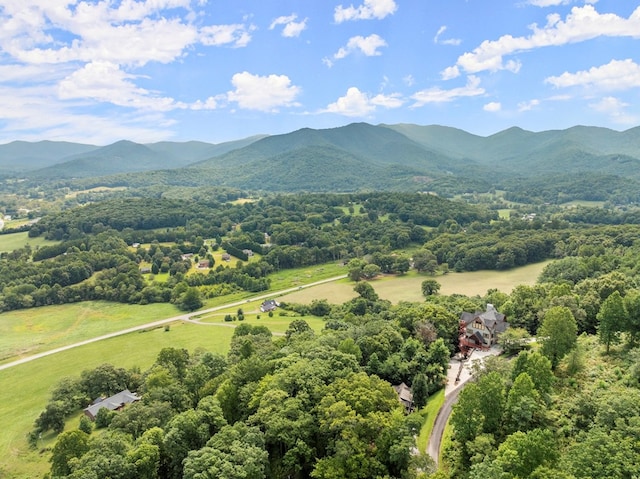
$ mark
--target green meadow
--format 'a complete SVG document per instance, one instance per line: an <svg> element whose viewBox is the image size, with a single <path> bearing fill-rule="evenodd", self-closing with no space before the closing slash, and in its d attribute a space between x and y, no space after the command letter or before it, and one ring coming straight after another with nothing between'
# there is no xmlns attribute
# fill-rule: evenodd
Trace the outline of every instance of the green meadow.
<svg viewBox="0 0 640 479"><path fill-rule="evenodd" d="M41 237L31 238L28 237L28 232L20 232L16 233L4 234L0 235L0 253L10 252L28 245L35 249L40 246L55 244L58 242L47 240Z"/></svg>
<svg viewBox="0 0 640 479"><path fill-rule="evenodd" d="M424 300L421 289L422 280L433 278L441 284L440 294L462 294L467 296L484 295L490 289L494 288L509 294L515 286L522 284L533 285L548 262L547 261L505 271L482 271L458 273L449 273L445 275L431 276L417 273L413 271L401 276L383 276L369 282L380 297L388 300L395 304L401 301L419 302ZM354 283L345 279L304 289L286 295L280 298L284 301L302 303L307 303L314 299L326 299L333 304L340 304L358 295L353 291Z"/></svg>

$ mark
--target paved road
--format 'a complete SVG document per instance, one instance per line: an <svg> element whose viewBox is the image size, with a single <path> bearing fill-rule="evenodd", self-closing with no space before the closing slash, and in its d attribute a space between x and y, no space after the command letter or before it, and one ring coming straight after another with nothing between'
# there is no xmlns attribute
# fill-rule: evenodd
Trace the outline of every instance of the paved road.
<svg viewBox="0 0 640 479"><path fill-rule="evenodd" d="M318 281L301 286L251 297L243 300L203 310L199 310L192 313L183 314L133 327L75 343L64 346L29 356L1 365L0 370L7 369L21 364L64 351L81 346L142 330L160 327L178 321L183 321L196 322L191 318L193 317L230 308L241 306L249 302L272 298L293 292L322 284L339 280L347 277L347 275L342 275ZM223 323L218 326L223 326L234 327L234 325L230 325Z"/></svg>
<svg viewBox="0 0 640 479"><path fill-rule="evenodd" d="M469 361L465 362L460 373L459 381L456 382L456 378L460 369L460 361L453 359L450 361L445 389L445 399L443 404L437 414L433 429L427 447L427 452L437 465L444 431L453 407L457 400L460 392L466 383L472 378L471 371L471 364L476 361L482 361L483 358L489 355L496 355L500 353L499 349L493 348L488 351L475 351Z"/></svg>

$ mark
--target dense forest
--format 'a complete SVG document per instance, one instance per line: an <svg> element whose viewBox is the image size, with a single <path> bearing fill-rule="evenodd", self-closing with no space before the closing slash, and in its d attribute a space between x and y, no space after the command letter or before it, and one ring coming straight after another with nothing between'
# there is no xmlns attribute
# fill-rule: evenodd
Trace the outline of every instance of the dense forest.
<svg viewBox="0 0 640 479"><path fill-rule="evenodd" d="M367 195L319 195L277 196L262 200L240 204L221 203L215 199L200 202L164 199L136 199L104 201L46 216L29 228L30 238L42 235L60 243L35 250L25 248L4 255L0 267L0 311L96 299L142 304L172 301L187 309L200 305L198 301L185 303L184 296L193 297L195 287L204 298L240 290L255 292L269 289L268 274L277 270L363 257L375 253L387 255L393 251L421 245L427 237L429 228L486 222L496 217L495 212L460 202L451 202L431 195L409 194L371 194ZM232 268L214 264L211 252L222 248L239 259L248 260L243 251L250 250L258 254L259 258ZM187 255L210 260L207 274L187 275L193 259ZM156 282L141 272L140 263L150 264L150 273L170 272L170 281ZM131 248L143 243L150 246ZM160 245L169 241L173 246Z"/></svg>

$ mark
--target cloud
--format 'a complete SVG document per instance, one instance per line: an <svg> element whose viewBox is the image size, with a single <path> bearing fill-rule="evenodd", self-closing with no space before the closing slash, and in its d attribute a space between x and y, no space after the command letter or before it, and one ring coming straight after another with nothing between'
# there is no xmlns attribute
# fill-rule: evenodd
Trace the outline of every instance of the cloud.
<svg viewBox="0 0 640 479"><path fill-rule="evenodd" d="M277 18L273 21L269 27L270 30L273 30L276 26L280 25L284 25L282 36L287 37L299 37L302 31L306 30L306 23L308 19L306 18L300 22L296 22L297 17L296 13L288 16L281 16Z"/></svg>
<svg viewBox="0 0 640 479"><path fill-rule="evenodd" d="M243 24L232 24L228 25L215 25L203 27L200 31L199 39L204 46L217 46L230 45L238 48L247 46L252 38L250 32L255 30L256 26L247 26Z"/></svg>
<svg viewBox="0 0 640 479"><path fill-rule="evenodd" d="M559 76L546 77L545 82L550 84L558 88L565 88L579 86L583 86L589 88L595 88L608 91L623 90L640 87L640 65L636 64L631 58L624 60L613 60L608 64L598 67L592 67L591 69L574 73L566 72Z"/></svg>
<svg viewBox="0 0 640 479"><path fill-rule="evenodd" d="M394 0L364 0L363 4L357 7L351 5L345 8L341 4L335 8L334 15L334 20L337 24L346 21L359 20L382 19L389 15L394 14L398 7Z"/></svg>
<svg viewBox="0 0 640 479"><path fill-rule="evenodd" d="M376 34L373 34L367 37L357 36L350 38L346 46L339 49L333 56L334 59L341 59L356 51L359 51L366 56L378 56L382 53L377 49L387 46L386 41Z"/></svg>
<svg viewBox="0 0 640 479"><path fill-rule="evenodd" d="M97 114L84 102L62 102L56 98L55 88L32 87L19 89L0 86L0 102L3 106L0 116L5 123L0 134L0 142L10 141L18 138L28 141L37 141L45 138L51 140L79 142L101 145L108 144L123 138L135 138L143 143L171 139L172 133L168 127L171 126L163 115L155 113L141 115L134 112L124 114L115 112L109 117Z"/></svg>
<svg viewBox="0 0 640 479"><path fill-rule="evenodd" d="M471 52L465 53L459 57L455 66L469 73L475 73L487 70L491 71L506 70L517 72L520 67L520 62L512 60L505 61L504 57L513 54L547 46L558 46L570 43L576 43L604 36L611 37L625 37L640 38L640 6L627 19L612 13L599 14L592 5L586 5L582 7L574 7L563 22L558 14L547 15L547 24L540 29L536 24L531 25L532 34L526 37L514 37L510 35L505 35L494 41L486 40Z"/></svg>
<svg viewBox="0 0 640 479"><path fill-rule="evenodd" d="M499 102L492 102L488 103L483 106L483 110L489 112L496 112L501 111L502 107L501 103Z"/></svg>
<svg viewBox="0 0 640 479"><path fill-rule="evenodd" d="M545 7L563 5L569 4L577 0L528 0L527 4L539 7ZM584 4L595 4L599 0L584 0Z"/></svg>
<svg viewBox="0 0 640 479"><path fill-rule="evenodd" d="M630 115L624 110L630 105L614 97L609 96L602 98L599 102L588 104L592 109L600 113L606 114L615 123L626 125L634 125L638 122L638 118L632 115Z"/></svg>
<svg viewBox="0 0 640 479"><path fill-rule="evenodd" d="M520 112L529 111L533 109L539 105L540 101L537 99L533 99L528 101L518 103L518 111Z"/></svg>
<svg viewBox="0 0 640 479"><path fill-rule="evenodd" d="M462 97L469 97L481 95L485 93L484 89L480 87L480 79L474 76L469 76L465 86L447 90L436 87L419 91L410 97L416 101L411 108L424 106L425 104L434 103L443 103L452 101Z"/></svg>
<svg viewBox="0 0 640 479"><path fill-rule="evenodd" d="M134 135L141 138L167 137L170 132L166 129L172 122L163 113L178 109L200 110L217 108L227 99L227 95L219 95L189 103L180 102L162 93L141 88L140 83L145 77L135 73L141 68L151 63L169 64L182 59L198 45L209 47L244 47L250 42L255 26L245 23L216 25L203 23L201 14L193 11L192 5L204 6L203 0L134 0L104 1L68 0L53 1L41 0L4 0L0 9L0 45L4 65L0 65L0 86L5 93L5 98L20 98L22 102L12 102L19 111L13 116L2 114L4 131L24 132L27 124L55 138L70 134L67 128L76 127L90 138L101 136L73 119L73 115L103 126L105 131L118 132L122 138ZM108 114L118 116L117 122L131 126L119 128L105 120L101 123L95 120L97 111L106 104L127 108L123 113L112 108ZM153 136L141 123L143 118L151 119L160 133ZM48 116L43 125L25 115ZM34 96L35 85L44 93L39 102Z"/></svg>
<svg viewBox="0 0 640 479"><path fill-rule="evenodd" d="M371 97L367 94L361 91L356 87L350 87L347 91L345 96L338 98L336 102L329 104L323 112L335 113L350 117L366 117L375 111L378 106L386 108L395 108L399 107L404 103L399 94L385 95L381 94Z"/></svg>
<svg viewBox="0 0 640 479"><path fill-rule="evenodd" d="M167 111L179 108L187 108L185 104L176 102L171 98L157 96L146 90L135 86L133 80L137 77L124 72L115 64L102 61L96 61L88 64L74 72L59 83L59 98L64 100L73 99L91 99L100 102L106 102L119 106L160 111Z"/></svg>
<svg viewBox="0 0 640 479"><path fill-rule="evenodd" d="M236 102L240 108L268 112L277 112L279 107L287 107L300 106L295 101L296 97L301 93L300 87L291 84L291 80L285 75L273 75L264 76L254 75L246 71L233 75L232 80L235 90L228 92L227 99L231 102Z"/></svg>
<svg viewBox="0 0 640 479"><path fill-rule="evenodd" d="M448 80L456 78L461 74L459 69L457 65L455 66L447 67L446 69L441 72L441 78L444 80Z"/></svg>
<svg viewBox="0 0 640 479"><path fill-rule="evenodd" d="M413 77L414 76L410 74L406 76L403 79L404 84L410 87L414 85L415 83L415 78Z"/></svg>
<svg viewBox="0 0 640 479"><path fill-rule="evenodd" d="M433 40L436 44L448 45L452 45L456 46L461 44L462 40L453 38L451 39L440 40L440 36L447 30L447 26L441 26L435 36Z"/></svg>

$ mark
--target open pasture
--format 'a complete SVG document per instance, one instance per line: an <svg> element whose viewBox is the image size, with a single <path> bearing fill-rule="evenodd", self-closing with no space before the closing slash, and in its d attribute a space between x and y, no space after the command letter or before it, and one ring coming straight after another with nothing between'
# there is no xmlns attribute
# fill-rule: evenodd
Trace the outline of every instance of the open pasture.
<svg viewBox="0 0 640 479"><path fill-rule="evenodd" d="M30 245L34 249L41 246L56 244L56 241L47 240L42 237L30 238L28 236L28 232L20 232L14 233L0 235L0 253L13 251L17 249L25 247L26 245Z"/></svg>
<svg viewBox="0 0 640 479"><path fill-rule="evenodd" d="M254 326L267 326L274 334L281 334L285 332L292 321L300 319L306 321L313 330L317 332L321 331L324 326L324 319L314 316L303 316L291 311L285 311L281 309L274 311L271 317L266 313L261 312L259 308L261 301L257 302L251 302L241 307L245 319L241 321L236 320L231 322L225 321L224 317L228 314L232 316L237 316L237 307L205 314L197 316L197 320L202 323L208 324L229 325L236 326L245 323Z"/></svg>
<svg viewBox="0 0 640 479"><path fill-rule="evenodd" d="M514 287L521 284L528 285L533 285L544 268L550 261L546 261L506 271L482 271L458 273L450 273L438 276L429 276L413 272L400 276L387 276L372 280L370 283L379 296L396 304L402 301L419 302L424 300L421 290L421 283L426 279L434 279L441 284L440 294L461 294L469 296L482 295L486 294L487 290L494 288L509 294ZM326 299L333 304L340 304L358 295L353 291L354 283L346 280L324 284L308 288L281 297L283 301L302 303L309 303L314 299Z"/></svg>
<svg viewBox="0 0 640 479"><path fill-rule="evenodd" d="M180 314L175 306L167 303L146 305L130 305L100 301L94 301L5 312L0 314L0 364L22 357L124 329Z"/></svg>
<svg viewBox="0 0 640 479"><path fill-rule="evenodd" d="M224 327L202 324L177 323L171 324L169 332L160 327L150 331L133 333L76 348L0 371L0 421L3 426L3 432L0 436L0 477L27 478L42 477L49 465L38 452L29 449L26 440L26 435L32 427L34 421L46 405L51 389L63 377L78 376L82 371L106 363L119 367L130 368L136 366L144 371L152 364L160 350L165 347L185 348L191 351L200 348L224 354L228 351L233 331L232 327ZM39 448L51 446L54 439L47 434L39 444Z"/></svg>

